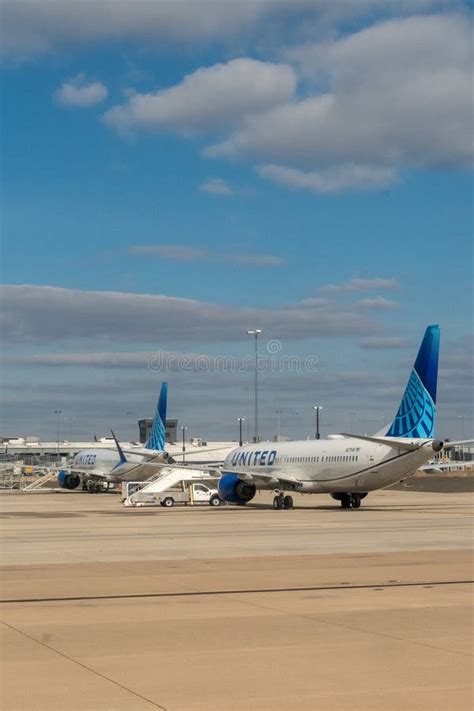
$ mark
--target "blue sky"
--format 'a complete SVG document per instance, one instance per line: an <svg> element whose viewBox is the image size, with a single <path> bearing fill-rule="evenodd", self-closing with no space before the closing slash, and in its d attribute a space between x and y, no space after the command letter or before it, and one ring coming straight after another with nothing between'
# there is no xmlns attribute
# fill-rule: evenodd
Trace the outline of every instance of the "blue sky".
<svg viewBox="0 0 474 711"><path fill-rule="evenodd" d="M328 430L346 429L351 411L358 430L374 431L392 416L426 324L438 321L442 329L439 423L442 435L461 436L461 426L472 430L472 162L471 9L468 3L415 0L412 4L363 0L350 3L294 2L234 4L145 2L104 4L111 12L99 16L101 3L22 1L4 4L4 32L8 36L2 66L2 278L4 286L4 433L54 436L54 409L61 408L73 438L117 426L124 437L135 437L135 418L152 413L162 374L147 368L150 352L243 356L252 348L245 329L262 327L262 352L268 339L279 339L282 354L319 357L318 372L262 373L262 432L269 437L275 433L275 410L284 411L284 431L294 438L312 432L311 404L324 402ZM171 408L195 435L235 437L235 417L253 412L251 370L227 374L211 372L168 373Z"/></svg>

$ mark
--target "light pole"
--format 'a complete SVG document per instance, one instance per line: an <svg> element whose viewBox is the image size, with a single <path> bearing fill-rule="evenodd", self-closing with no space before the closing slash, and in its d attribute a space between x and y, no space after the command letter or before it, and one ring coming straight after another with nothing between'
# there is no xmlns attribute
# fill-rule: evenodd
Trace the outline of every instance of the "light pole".
<svg viewBox="0 0 474 711"><path fill-rule="evenodd" d="M185 451L186 447L185 442L185 435L187 428L186 426L182 426L181 428L182 432L182 458L183 464L185 461Z"/></svg>
<svg viewBox="0 0 474 711"><path fill-rule="evenodd" d="M353 430L353 418L358 414L355 412L349 412L347 413L350 419L350 431L352 434Z"/></svg>
<svg viewBox="0 0 474 711"><path fill-rule="evenodd" d="M60 416L63 412L60 410L55 410L54 413L56 414L57 418L57 460L59 464L60 444Z"/></svg>
<svg viewBox="0 0 474 711"><path fill-rule="evenodd" d="M254 440L256 444L259 440L258 435L258 335L262 333L262 329L254 329L246 331L248 335L253 335L255 344L255 374L254 393L255 411L254 415L255 419L254 428L255 426L254 436Z"/></svg>
<svg viewBox="0 0 474 711"><path fill-rule="evenodd" d="M277 410L276 412L275 410L277 417L277 441L280 441L281 437L281 418L282 412L281 410Z"/></svg>
<svg viewBox="0 0 474 711"><path fill-rule="evenodd" d="M465 416L461 415L457 417L461 420L462 430L462 440L466 439L465 438ZM461 461L464 461L464 445L461 445L460 449Z"/></svg>
<svg viewBox="0 0 474 711"><path fill-rule="evenodd" d="M322 406L316 405L311 408L315 411L316 425L315 435L315 439L318 440L320 439L320 426L319 413L323 408Z"/></svg>
<svg viewBox="0 0 474 711"><path fill-rule="evenodd" d="M69 417L65 417L65 430L69 429L69 441L72 442L73 419L75 419L74 417L70 416Z"/></svg>
<svg viewBox="0 0 474 711"><path fill-rule="evenodd" d="M244 422L246 418L244 417L240 417L236 419L239 423L239 446L242 447L243 443L242 427L242 423Z"/></svg>

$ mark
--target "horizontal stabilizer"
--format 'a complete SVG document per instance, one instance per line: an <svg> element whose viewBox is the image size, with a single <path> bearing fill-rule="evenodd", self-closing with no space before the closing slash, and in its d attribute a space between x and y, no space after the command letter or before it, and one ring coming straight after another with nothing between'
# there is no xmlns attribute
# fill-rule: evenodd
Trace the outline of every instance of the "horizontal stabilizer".
<svg viewBox="0 0 474 711"><path fill-rule="evenodd" d="M358 439L369 442L375 443L392 447L396 449L410 451L415 451L419 449L422 445L414 444L403 441L399 439L386 438L380 437L359 435L351 433L340 433L346 437Z"/></svg>

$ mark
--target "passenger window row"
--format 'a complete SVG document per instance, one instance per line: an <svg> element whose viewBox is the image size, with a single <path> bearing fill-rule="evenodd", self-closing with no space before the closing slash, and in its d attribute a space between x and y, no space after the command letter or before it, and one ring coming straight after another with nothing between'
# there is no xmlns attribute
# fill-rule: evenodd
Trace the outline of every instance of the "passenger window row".
<svg viewBox="0 0 474 711"><path fill-rule="evenodd" d="M329 462L354 462L358 461L358 455L341 455L339 456L329 456L321 457L317 456L309 457L292 457L284 456L276 457L276 462L301 463L310 463Z"/></svg>

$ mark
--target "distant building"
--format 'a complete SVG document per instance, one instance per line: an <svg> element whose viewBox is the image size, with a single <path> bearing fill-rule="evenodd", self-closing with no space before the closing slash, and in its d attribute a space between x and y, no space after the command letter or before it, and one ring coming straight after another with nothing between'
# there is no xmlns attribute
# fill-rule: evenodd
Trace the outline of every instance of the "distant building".
<svg viewBox="0 0 474 711"><path fill-rule="evenodd" d="M153 424L153 418L143 418L138 421L139 431L139 442L144 445L151 435ZM165 431L165 438L167 443L172 443L177 441L177 436L178 420L169 418L166 420Z"/></svg>
<svg viewBox="0 0 474 711"><path fill-rule="evenodd" d="M174 443L177 441L178 419L171 419L167 418L166 423L165 430L166 436L166 443Z"/></svg>
<svg viewBox="0 0 474 711"><path fill-rule="evenodd" d="M153 423L153 418L143 418L138 421L139 433L139 440L140 444L145 444L149 438L151 434Z"/></svg>

